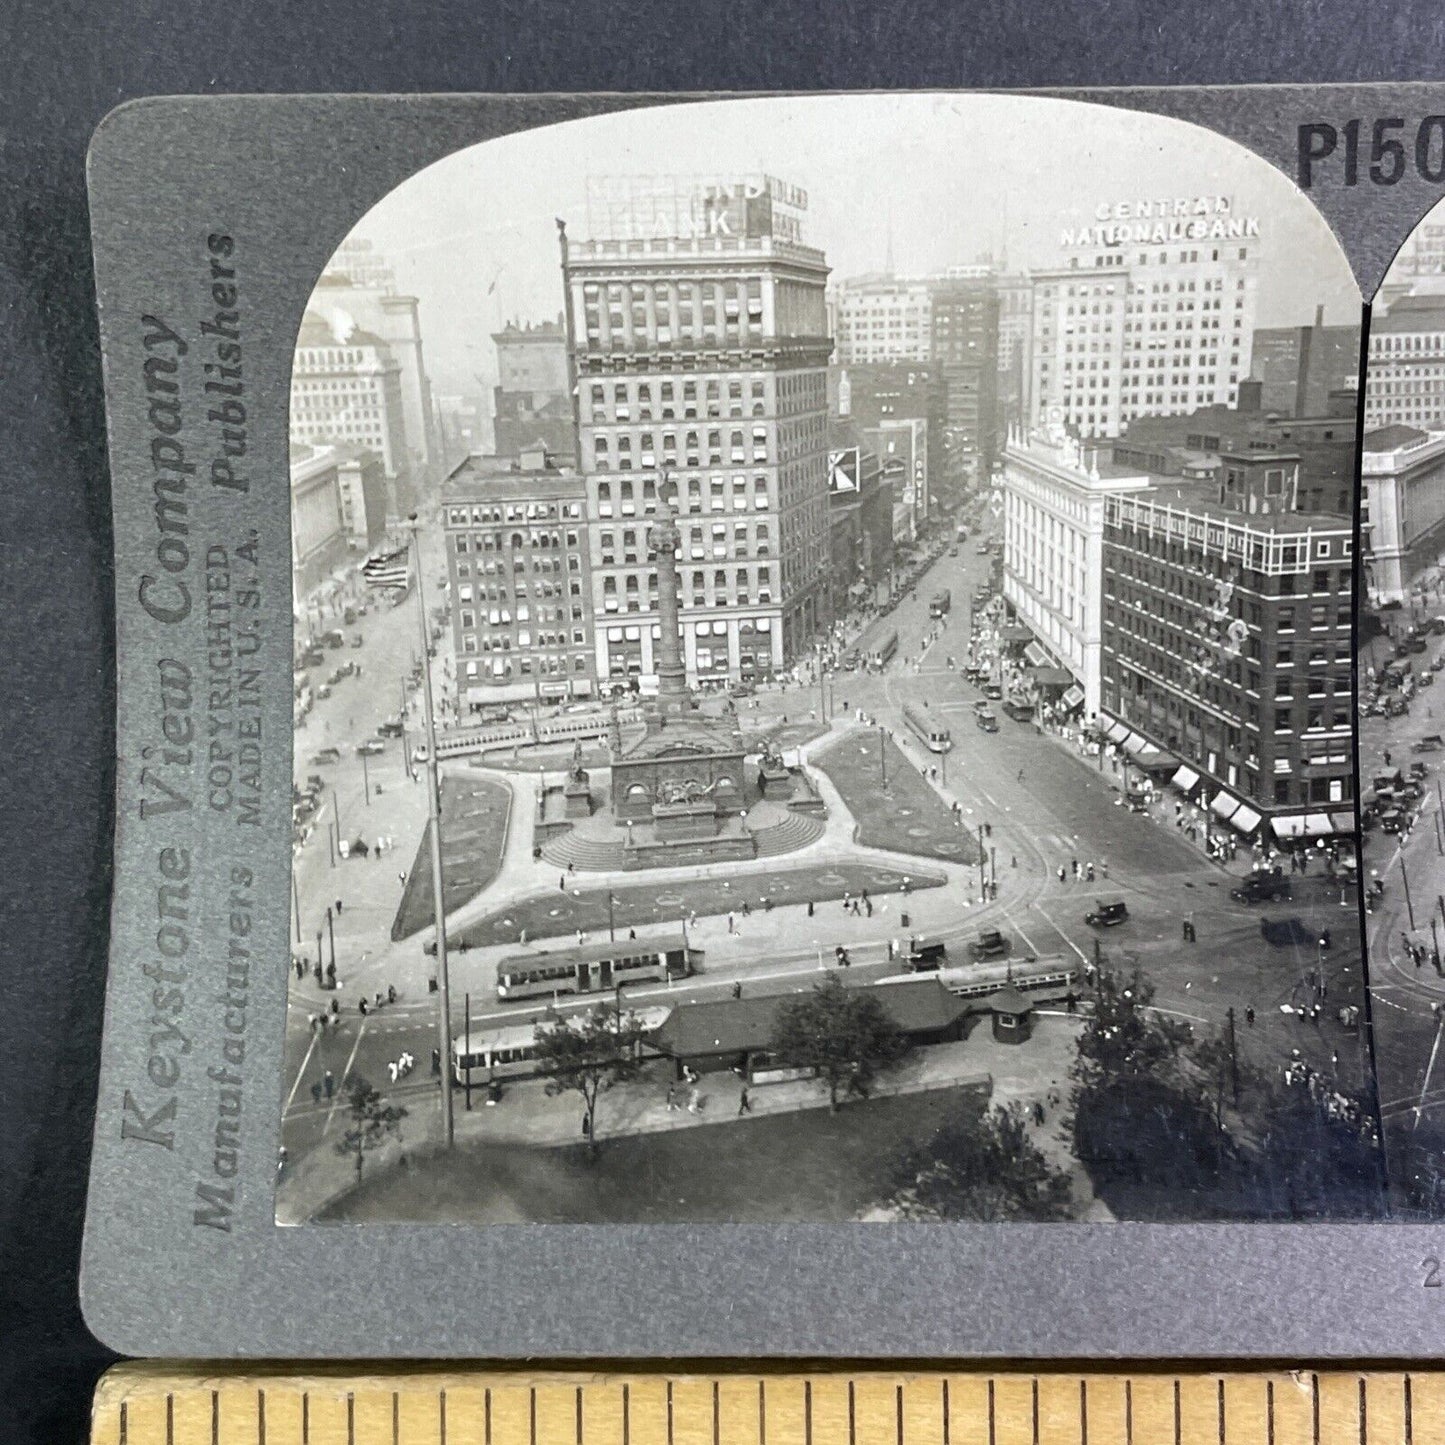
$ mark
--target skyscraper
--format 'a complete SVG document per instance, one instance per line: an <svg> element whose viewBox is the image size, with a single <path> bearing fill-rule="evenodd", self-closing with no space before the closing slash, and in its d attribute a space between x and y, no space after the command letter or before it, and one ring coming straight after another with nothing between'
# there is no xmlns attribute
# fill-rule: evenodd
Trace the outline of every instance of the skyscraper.
<svg viewBox="0 0 1445 1445"><path fill-rule="evenodd" d="M799 239L806 193L768 176L718 182L676 176L595 180L589 188L589 239L562 238L572 365L575 371L581 470L586 474L599 677L619 682L656 678L657 574L648 539L664 484L675 489L684 652L690 682L764 676L805 650L822 620L820 600L828 553L826 264L822 253Z"/></svg>

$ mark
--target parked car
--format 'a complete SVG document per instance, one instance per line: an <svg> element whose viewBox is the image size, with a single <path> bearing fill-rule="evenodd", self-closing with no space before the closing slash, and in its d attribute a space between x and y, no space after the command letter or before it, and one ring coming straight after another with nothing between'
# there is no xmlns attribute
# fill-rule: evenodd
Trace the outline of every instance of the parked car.
<svg viewBox="0 0 1445 1445"><path fill-rule="evenodd" d="M317 751L310 759L312 766L325 766L337 763L341 760L340 750L335 747L329 746Z"/></svg>
<svg viewBox="0 0 1445 1445"><path fill-rule="evenodd" d="M1231 890L1231 898L1238 902L1250 904L1278 899L1289 900L1292 895L1290 879L1282 873L1261 871L1249 875L1235 888Z"/></svg>
<svg viewBox="0 0 1445 1445"><path fill-rule="evenodd" d="M1093 910L1085 914L1085 923L1091 926L1102 927L1117 926L1127 921L1129 916L1126 903L1120 899L1098 901Z"/></svg>
<svg viewBox="0 0 1445 1445"><path fill-rule="evenodd" d="M959 547L955 545L950 547L949 547L947 555L951 558L956 558L959 554Z"/></svg>
<svg viewBox="0 0 1445 1445"><path fill-rule="evenodd" d="M1003 690L997 683L988 683L983 689L984 696L990 700L997 701L1003 699Z"/></svg>
<svg viewBox="0 0 1445 1445"><path fill-rule="evenodd" d="M1409 776L1416 781L1422 781L1429 775L1430 765L1424 761L1418 759L1411 761L1409 768Z"/></svg>
<svg viewBox="0 0 1445 1445"><path fill-rule="evenodd" d="M941 940L924 937L915 936L910 938L905 962L908 969L912 971L924 971L940 968L945 961L947 954L946 944Z"/></svg>
<svg viewBox="0 0 1445 1445"><path fill-rule="evenodd" d="M979 729L988 733L996 733L999 729L997 717L992 711L986 709L976 713L976 723Z"/></svg>
<svg viewBox="0 0 1445 1445"><path fill-rule="evenodd" d="M324 646L331 649L338 649L344 646L346 641L344 632L340 629L332 629L324 634L321 641Z"/></svg>
<svg viewBox="0 0 1445 1445"><path fill-rule="evenodd" d="M302 665L306 667L319 666L325 662L325 652L320 646L313 646L306 649L302 656Z"/></svg>
<svg viewBox="0 0 1445 1445"><path fill-rule="evenodd" d="M1432 752L1445 749L1445 740L1439 734L1427 734L1414 743L1412 749L1416 753Z"/></svg>
<svg viewBox="0 0 1445 1445"><path fill-rule="evenodd" d="M1008 957L1012 952L1012 941L998 929L984 931L969 944L969 955L975 962L987 959Z"/></svg>
<svg viewBox="0 0 1445 1445"><path fill-rule="evenodd" d="M385 719L376 729L378 738L401 737L404 732L404 724L401 718L397 717Z"/></svg>
<svg viewBox="0 0 1445 1445"><path fill-rule="evenodd" d="M385 752L385 743L379 739L368 739L358 744L355 750L358 755L373 756Z"/></svg>

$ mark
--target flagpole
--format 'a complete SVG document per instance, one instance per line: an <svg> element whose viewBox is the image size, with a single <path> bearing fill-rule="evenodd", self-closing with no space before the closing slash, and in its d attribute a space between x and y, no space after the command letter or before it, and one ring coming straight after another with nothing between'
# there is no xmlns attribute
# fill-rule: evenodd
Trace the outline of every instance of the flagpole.
<svg viewBox="0 0 1445 1445"><path fill-rule="evenodd" d="M441 1099L444 1146L450 1149L454 1143L454 1124L451 1089L452 1042L449 1011L449 975L440 830L441 813L436 735L419 528L417 513L411 513L409 522L416 575L422 656L424 719L427 743L428 815L436 940L438 995L438 1035L442 1062Z"/></svg>

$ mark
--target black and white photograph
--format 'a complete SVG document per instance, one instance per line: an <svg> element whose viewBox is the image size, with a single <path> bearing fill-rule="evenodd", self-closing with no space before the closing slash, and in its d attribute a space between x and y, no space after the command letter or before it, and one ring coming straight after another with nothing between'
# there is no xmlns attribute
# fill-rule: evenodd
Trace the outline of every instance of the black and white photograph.
<svg viewBox="0 0 1445 1445"><path fill-rule="evenodd" d="M1253 155L1191 125L1068 102L996 97L865 96L727 101L589 119L470 147L416 172L359 221L318 278L295 344L290 399L294 617L293 946L277 1189L278 1222L575 1222L1293 1220L1380 1214L1383 1170L1365 1003L1352 756L1353 503L1361 305L1345 255L1300 191ZM1435 785L1405 744L1380 764L1406 793Z"/></svg>
<svg viewBox="0 0 1445 1445"><path fill-rule="evenodd" d="M1445 219L1438 207L1423 219L1398 253L1372 306L1365 383L1360 499L1363 590L1359 622L1359 777L1370 977L1380 1103L1393 1196L1403 1218L1438 1218L1445 1209L1445 1185L1440 1166L1445 1135L1445 1061L1438 1056L1445 1022L1445 911L1445 837L1442 833L1441 768L1445 761L1445 700L1436 681L1445 669L1445 274Z"/></svg>

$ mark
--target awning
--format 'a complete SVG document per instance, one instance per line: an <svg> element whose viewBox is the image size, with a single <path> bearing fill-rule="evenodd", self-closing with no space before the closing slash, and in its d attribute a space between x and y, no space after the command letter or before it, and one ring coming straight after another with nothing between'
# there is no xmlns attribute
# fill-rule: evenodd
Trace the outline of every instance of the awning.
<svg viewBox="0 0 1445 1445"><path fill-rule="evenodd" d="M1034 666L1029 669L1030 674L1035 683L1040 686L1065 688L1073 684L1073 676L1068 670L1047 666Z"/></svg>
<svg viewBox="0 0 1445 1445"><path fill-rule="evenodd" d="M1132 755L1139 754L1149 746L1148 740L1138 733L1130 732L1123 738L1122 746L1126 752Z"/></svg>
<svg viewBox="0 0 1445 1445"><path fill-rule="evenodd" d="M1066 709L1071 710L1080 706L1085 699L1085 692L1075 684L1065 692L1060 700L1062 706Z"/></svg>
<svg viewBox="0 0 1445 1445"><path fill-rule="evenodd" d="M1214 798L1210 805L1211 811L1223 820L1228 820L1235 811L1241 806L1240 801L1222 789Z"/></svg>
<svg viewBox="0 0 1445 1445"><path fill-rule="evenodd" d="M1261 821L1261 815L1248 805L1241 802L1238 808L1228 820L1231 826L1243 834L1247 834L1253 831Z"/></svg>
<svg viewBox="0 0 1445 1445"><path fill-rule="evenodd" d="M1142 769L1157 772L1170 771L1177 768L1179 761L1173 754L1152 745L1146 745L1146 747L1134 755L1134 764Z"/></svg>
<svg viewBox="0 0 1445 1445"><path fill-rule="evenodd" d="M590 697L593 692L592 680L585 678L574 679L572 684L573 694L578 697Z"/></svg>
<svg viewBox="0 0 1445 1445"><path fill-rule="evenodd" d="M1271 820L1271 827L1277 837L1286 838L1319 837L1327 836L1337 831L1329 815L1323 813L1278 816Z"/></svg>
<svg viewBox="0 0 1445 1445"><path fill-rule="evenodd" d="M1186 765L1181 765L1171 779L1171 783L1185 792L1192 790L1199 781L1199 774L1194 770Z"/></svg>
<svg viewBox="0 0 1445 1445"><path fill-rule="evenodd" d="M1351 835L1355 834L1356 826L1354 814L1350 812L1337 812L1330 815L1333 831L1338 834Z"/></svg>
<svg viewBox="0 0 1445 1445"><path fill-rule="evenodd" d="M1118 721L1110 721L1105 731L1107 736L1111 741L1118 742L1129 734L1128 726Z"/></svg>
<svg viewBox="0 0 1445 1445"><path fill-rule="evenodd" d="M1001 638L1005 643L1014 644L1027 644L1032 642L1033 635L1027 627L1015 624L1008 624L1001 631ZM1038 649L1042 654L1042 648ZM1033 646L1038 647L1036 642Z"/></svg>
<svg viewBox="0 0 1445 1445"><path fill-rule="evenodd" d="M1036 667L1048 666L1049 661L1048 655L1038 642L1031 642L1024 648L1024 656L1027 662Z"/></svg>

